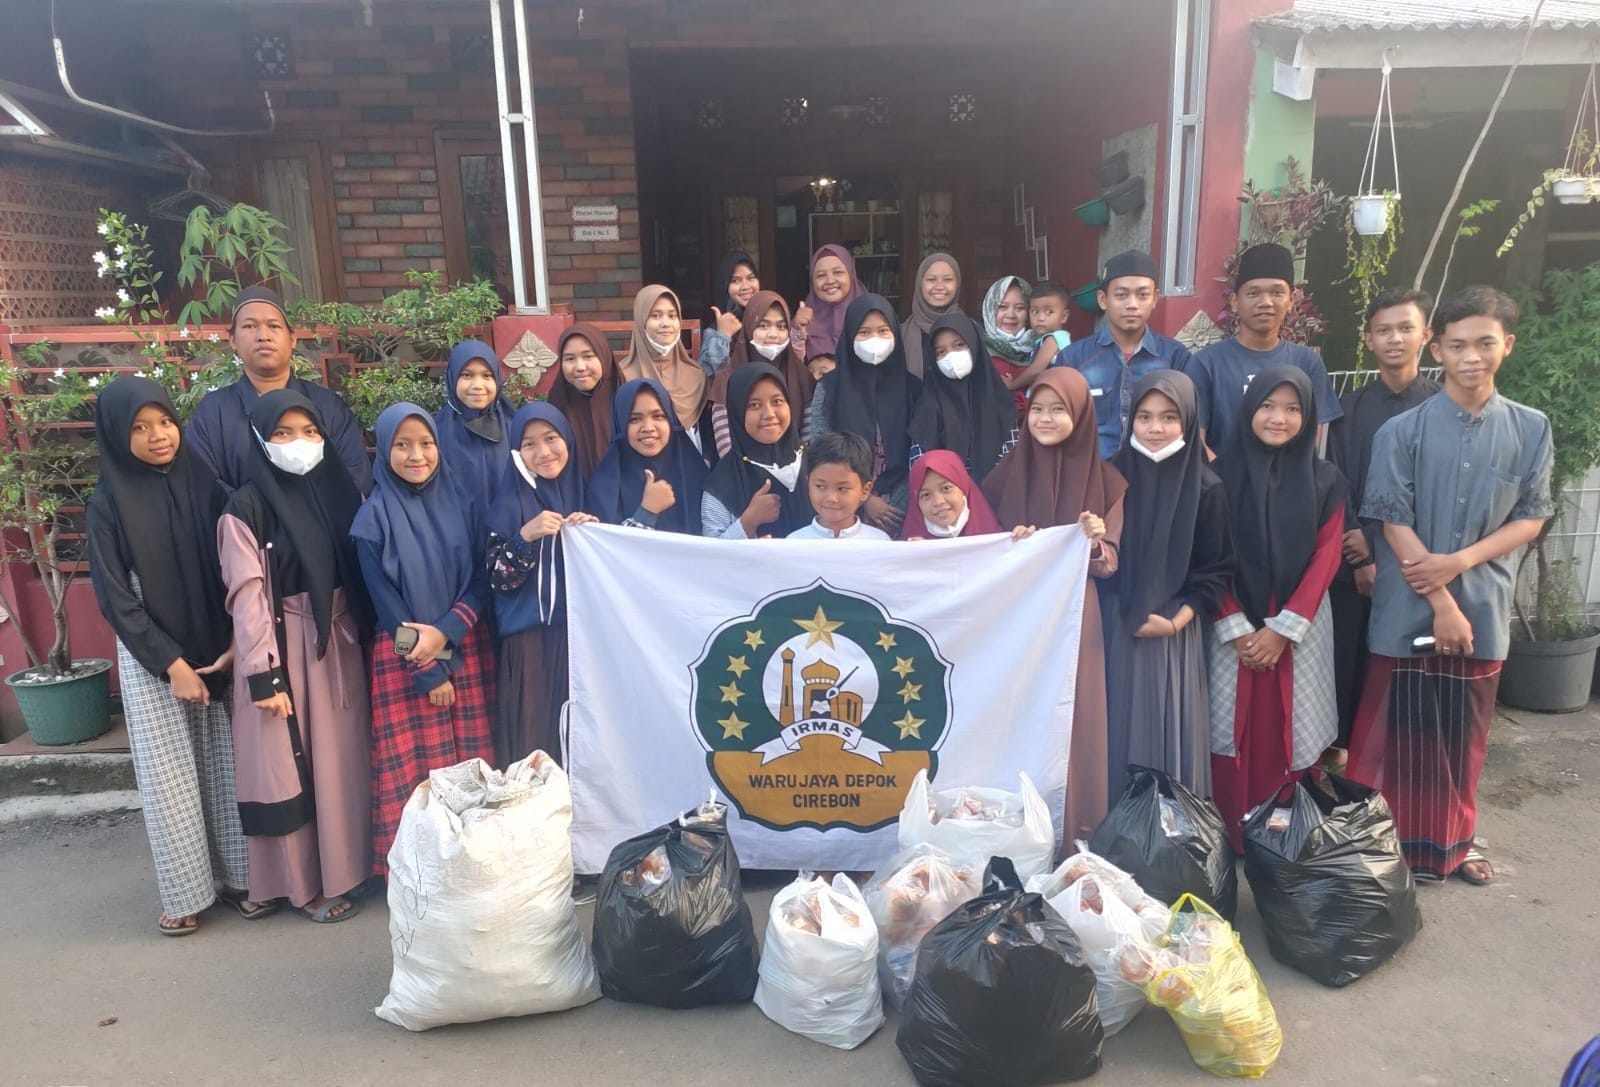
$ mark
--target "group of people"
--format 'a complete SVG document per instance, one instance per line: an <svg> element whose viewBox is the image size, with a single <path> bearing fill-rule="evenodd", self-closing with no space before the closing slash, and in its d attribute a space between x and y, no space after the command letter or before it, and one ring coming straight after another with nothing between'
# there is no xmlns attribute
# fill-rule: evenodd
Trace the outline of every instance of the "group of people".
<svg viewBox="0 0 1600 1087"><path fill-rule="evenodd" d="M638 292L629 349L617 358L603 330L580 321L563 330L549 398L512 407L493 348L472 339L450 353L441 412L398 402L378 416L371 464L360 425L335 393L292 376L293 331L279 297L259 286L238 294L230 333L245 376L205 396L185 429L160 385L129 375L103 389L95 417L103 475L89 508L90 561L97 597L117 636L124 704L168 935L188 934L218 895L252 919L288 904L318 923L351 917L360 885L383 872L406 799L432 769L478 756L502 767L538 748L558 757L568 678L562 532L588 521L720 538L941 539L1077 524L1091 542L1062 830L1067 841L1090 835L1135 764L1160 768L1217 803L1238 845L1241 817L1318 762L1386 791L1409 859L1419 874L1487 882L1493 870L1473 845L1475 790L1509 628L1510 560L1551 514L1549 422L1494 393L1494 374L1514 344L1515 305L1497 290L1473 287L1437 306L1417 292L1380 294L1366 316L1377 376L1339 401L1317 353L1281 338L1295 279L1289 251L1267 244L1244 252L1235 285L1236 334L1195 353L1149 328L1160 280L1148 253L1121 253L1103 267L1098 332L1071 342L1062 288L1006 276L987 289L977 318L962 312L960 266L942 252L922 261L909 316L862 287L847 249L826 245L811 258L811 293L793 312L744 253L723 259L697 355L685 346L677 294L660 284ZM1443 391L1418 372L1430 336Z"/></svg>

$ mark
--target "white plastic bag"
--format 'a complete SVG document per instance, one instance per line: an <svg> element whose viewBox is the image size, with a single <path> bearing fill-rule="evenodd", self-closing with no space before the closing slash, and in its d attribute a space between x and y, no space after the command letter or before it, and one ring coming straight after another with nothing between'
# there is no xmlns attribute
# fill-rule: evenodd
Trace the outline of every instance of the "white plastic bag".
<svg viewBox="0 0 1600 1087"><path fill-rule="evenodd" d="M982 892L982 868L955 861L938 848L922 842L899 853L868 882L863 894L877 927L883 999L891 1008L899 1008L911 983L922 937L959 906Z"/></svg>
<svg viewBox="0 0 1600 1087"><path fill-rule="evenodd" d="M772 903L753 1001L765 1015L789 1031L840 1049L853 1049L867 1040L884 1021L877 971L878 931L860 891L846 874L836 874L831 885L805 873L778 892Z"/></svg>
<svg viewBox="0 0 1600 1087"><path fill-rule="evenodd" d="M1115 954L1120 945L1148 947L1165 932L1171 917L1167 907L1145 894L1131 875L1078 843L1079 852L1065 860L1054 872L1028 880L1027 890L1043 895L1077 935L1096 978L1097 999L1101 1021L1108 1036L1122 1029L1146 1005L1145 990L1138 973L1125 977Z"/></svg>
<svg viewBox="0 0 1600 1087"><path fill-rule="evenodd" d="M1017 794L991 788L967 787L936 791L929 789L926 771L919 771L912 783L899 818L898 841L902 850L922 842L934 845L954 859L976 866L981 871L992 856L1009 857L1023 882L1049 870L1056 839L1049 810L1026 773L1019 774L1020 784Z"/></svg>
<svg viewBox="0 0 1600 1087"><path fill-rule="evenodd" d="M536 752L500 773L478 758L432 772L408 800L389 856L388 902L394 967L388 995L375 1011L380 1018L415 1032L449 1024L564 1010L591 1002L601 995L595 966L580 932L572 899L571 806L567 776L544 752Z"/></svg>

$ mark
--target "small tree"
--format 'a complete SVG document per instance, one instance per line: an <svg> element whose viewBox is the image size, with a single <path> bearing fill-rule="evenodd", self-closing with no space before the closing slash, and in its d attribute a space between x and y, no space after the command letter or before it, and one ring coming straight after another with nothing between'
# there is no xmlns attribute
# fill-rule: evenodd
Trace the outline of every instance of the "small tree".
<svg viewBox="0 0 1600 1087"><path fill-rule="evenodd" d="M1600 262L1578 270L1548 271L1540 288L1526 288L1516 294L1522 313L1515 348L1498 375L1497 389L1510 399L1542 411L1549 418L1553 433L1554 455L1551 488L1559 503L1567 487L1581 479L1600 459L1600 267ZM1550 533L1557 519L1551 518L1528 551L1535 561L1534 615L1531 620L1519 603L1517 613L1524 633L1533 640L1565 641L1581 630L1574 597L1566 581L1571 571L1551 556Z"/></svg>
<svg viewBox="0 0 1600 1087"><path fill-rule="evenodd" d="M268 213L249 204L235 203L219 216L201 203L188 216L179 252L178 285L199 290L199 297L186 302L177 318L180 325L194 325L229 312L241 285L241 276L252 276L256 282L269 284L275 281L298 284L298 280L288 271L287 256L292 250L283 239L285 226Z"/></svg>

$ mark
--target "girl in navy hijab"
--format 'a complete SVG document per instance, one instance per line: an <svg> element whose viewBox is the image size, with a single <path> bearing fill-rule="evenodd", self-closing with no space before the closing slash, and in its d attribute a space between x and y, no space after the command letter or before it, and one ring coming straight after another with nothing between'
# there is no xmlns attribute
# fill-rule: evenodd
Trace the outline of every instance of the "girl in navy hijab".
<svg viewBox="0 0 1600 1087"><path fill-rule="evenodd" d="M491 345L479 340L465 340L450 352L445 377L447 404L434 416L440 445L453 474L461 486L468 487L481 509L486 510L502 471L508 447L507 436L514 410L503 392L503 369Z"/></svg>
<svg viewBox="0 0 1600 1087"><path fill-rule="evenodd" d="M606 523L700 535L702 491L708 468L686 434L665 388L657 380L640 378L628 382L619 389L613 402L611 445L588 482L588 509Z"/></svg>
<svg viewBox="0 0 1600 1087"><path fill-rule="evenodd" d="M371 665L372 719L372 816L375 871L387 872L386 860L406 801L431 770L475 757L490 758L491 652L483 621L489 594L480 508L450 472L432 420L414 403L398 403L382 411L376 423L375 489L356 516L351 529L364 579L379 621ZM396 648L396 633L401 631L413 646Z"/></svg>
<svg viewBox="0 0 1600 1087"><path fill-rule="evenodd" d="M561 762L559 718L568 696L567 634L561 532L567 526L598 520L584 510L585 491L574 430L562 411L545 401L524 405L515 415L509 435L513 446L499 483L489 520L489 571L500 638L494 742L497 764L503 768L539 749Z"/></svg>

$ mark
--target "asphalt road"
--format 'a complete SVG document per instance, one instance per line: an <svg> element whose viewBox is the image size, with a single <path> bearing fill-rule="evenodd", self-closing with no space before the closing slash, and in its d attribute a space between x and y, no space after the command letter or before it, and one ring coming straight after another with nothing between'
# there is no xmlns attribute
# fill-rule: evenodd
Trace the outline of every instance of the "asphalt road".
<svg viewBox="0 0 1600 1087"><path fill-rule="evenodd" d="M602 1001L574 1012L409 1034L371 1013L386 991L390 961L385 909L375 900L350 922L321 928L287 913L253 924L220 909L203 916L201 933L177 941L158 936L151 863L137 815L11 826L0 831L0 894L6 931L0 945L0 1082L9 1087L140 1087L145 1084L470 1085L529 1084L730 1087L745 1084L909 1085L911 1078L894 1044L894 1019L856 1052L839 1052L788 1034L750 1005L674 1012ZM1600 1027L1600 713L1499 721L1481 796L1481 830L1501 877L1484 890L1457 881L1421 890L1425 929L1394 962L1345 990L1327 990L1270 959L1248 893L1241 902L1241 930L1280 1017L1286 1045L1270 1081L1312 1087L1511 1084L1554 1086L1571 1054ZM1106 1045L1098 1085L1132 1087L1216 1082L1193 1066L1172 1023L1153 1007ZM750 878L758 931L780 876Z"/></svg>

